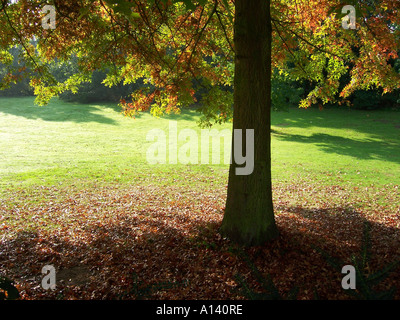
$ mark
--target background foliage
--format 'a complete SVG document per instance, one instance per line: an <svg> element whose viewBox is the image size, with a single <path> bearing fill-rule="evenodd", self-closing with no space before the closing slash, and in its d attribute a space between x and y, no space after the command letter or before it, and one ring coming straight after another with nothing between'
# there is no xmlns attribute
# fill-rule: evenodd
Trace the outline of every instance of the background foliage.
<svg viewBox="0 0 400 320"><path fill-rule="evenodd" d="M117 84L110 87L105 85L104 81L107 76L108 70L95 69L90 76L90 81L84 82L79 86L77 92L73 93L70 89L60 94L60 98L65 101L85 103L100 102L118 102L122 99L130 99L131 93L144 87L143 79L139 79L133 83L125 84L121 81ZM275 69L272 80L272 108L276 111L285 111L291 107L298 107L301 100L305 98L312 90L313 84L305 80L293 80L288 74L280 73ZM10 66L0 62L0 79L3 80L11 68L16 81L11 83L8 88L0 90L0 96L8 97L29 96L34 96L34 91L29 83L29 79L23 76L28 69L23 59L18 58L23 52L21 47L12 47L9 52L13 58ZM356 109L364 110L387 109L399 109L400 105L400 90L394 90L393 92L383 94L382 88L372 88L369 90L357 90L349 97L350 107ZM66 81L70 77L78 72L78 63L76 57L67 62L54 61L50 68L52 75L60 82ZM198 100L207 95L214 97L216 93L227 96L226 101L230 101L228 96L232 91L228 89L215 91L211 89L206 90L200 86L194 86ZM223 120L218 118L218 113L210 107L211 103L208 107L208 111L204 110L201 112L209 112L208 117L214 117L216 121ZM400 61L398 58L394 63L398 72L400 69ZM342 77L343 87L348 80L348 76ZM328 104L329 107L339 107L338 103L334 104ZM314 107L319 106L316 103Z"/></svg>

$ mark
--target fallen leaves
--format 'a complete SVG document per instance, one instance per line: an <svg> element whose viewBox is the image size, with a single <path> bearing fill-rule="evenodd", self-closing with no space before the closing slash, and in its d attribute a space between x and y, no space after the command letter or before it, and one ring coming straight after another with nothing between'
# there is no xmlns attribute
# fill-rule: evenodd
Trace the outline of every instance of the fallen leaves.
<svg viewBox="0 0 400 320"><path fill-rule="evenodd" d="M223 214L226 190L224 184L214 190L185 188L181 186L160 187L153 185L141 185L122 188L117 186L83 190L46 188L34 200L29 192L18 190L0 200L0 273L14 280L22 299L137 299L137 283L148 293L140 298L165 299L241 299L234 276L240 273L254 288L260 288L245 262L234 253L236 246L218 233ZM400 256L400 213L398 207L399 200L396 186L389 186L384 190L374 187L348 190L339 186L320 186L309 183L293 185L275 185L274 192L276 218L281 237L260 247L247 248L246 252L263 275L269 275L280 291L287 292L296 285L300 286L298 299L313 299L316 291L321 299L348 299L341 286L341 278L311 246L315 245L348 262L352 254L358 251L361 243L363 221L371 221L372 254L371 268L376 269ZM57 272L57 286L54 291L41 289L41 268L47 264L55 265ZM400 277L397 271L383 285L400 287ZM161 283L177 284L169 287L156 286Z"/></svg>

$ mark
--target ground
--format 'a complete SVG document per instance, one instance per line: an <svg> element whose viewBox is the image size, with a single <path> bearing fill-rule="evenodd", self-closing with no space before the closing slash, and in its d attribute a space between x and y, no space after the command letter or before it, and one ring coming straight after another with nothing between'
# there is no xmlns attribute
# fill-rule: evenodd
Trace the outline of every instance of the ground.
<svg viewBox="0 0 400 320"><path fill-rule="evenodd" d="M227 165L181 165L149 166L143 156L149 144L144 137L150 128L166 128L169 120L181 120L180 125L196 128L196 116L190 112L160 120L144 115L135 120L122 117L114 106L65 104L57 101L44 108L33 107L31 98L0 99L0 173L2 178L0 185L0 273L12 278L24 299L246 299L237 276L241 275L248 285L259 293L262 289L245 257L247 256L265 278L270 277L284 298L292 288L298 287L297 299L349 299L349 294L340 286L343 275L330 265L319 249L350 264L352 255L362 253L363 228L366 221L370 225L371 258L363 271L367 276L400 258L400 198L399 194L400 174L399 134L400 114L393 112L374 112L339 110L295 110L273 113L273 193L276 218L280 236L277 240L260 247L241 248L220 236L218 230L223 216L227 183ZM55 291L41 288L42 267L49 264L55 265L58 284ZM400 286L400 275L398 267L375 289L381 291Z"/></svg>

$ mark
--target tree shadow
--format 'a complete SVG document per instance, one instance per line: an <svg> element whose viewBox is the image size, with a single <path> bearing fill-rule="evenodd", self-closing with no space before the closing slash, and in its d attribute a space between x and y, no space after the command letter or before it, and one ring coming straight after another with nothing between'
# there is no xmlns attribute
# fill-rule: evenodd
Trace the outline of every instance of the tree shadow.
<svg viewBox="0 0 400 320"><path fill-rule="evenodd" d="M162 212L141 210L142 216L129 213L106 225L95 220L82 222L83 228L79 231L70 229L66 234L61 232L48 233L37 230L28 229L20 231L11 239L1 242L0 259L0 273L22 284L24 292L46 299L76 299L75 293L82 299L137 299L132 293L132 275L136 273L143 286L152 286L158 283L171 284L173 288L179 291L182 299L192 273L191 266L206 269L209 258L203 248L204 244L196 235L203 236L206 229L209 235L211 228L217 228L214 224L196 219L194 225L182 230L181 225L193 221L190 217L178 217L179 222L167 220ZM43 276L40 269L46 265L52 265L56 268L57 280L57 291L45 290L40 287ZM200 286L203 279L199 277L193 281L192 286ZM204 298L212 292L211 287L204 292ZM150 216L152 219L143 219ZM168 291L168 285L164 289Z"/></svg>
<svg viewBox="0 0 400 320"><path fill-rule="evenodd" d="M193 121L197 121L199 116L202 114L194 108L185 108L183 109L182 109L181 113L177 114L172 113L168 115L165 115L162 117L168 120L178 121L180 120Z"/></svg>
<svg viewBox="0 0 400 320"><path fill-rule="evenodd" d="M315 208L306 208L299 206L281 206L276 208L281 213L278 218L278 223L283 231L284 237L287 237L291 242L312 247L318 247L327 252L332 256L339 258L351 264L351 260L352 256L359 254L362 246L365 227L367 223L370 227L370 234L371 268L376 267L378 269L391 262L396 261L400 261L400 230L398 226L399 217L395 216L377 220L372 218L367 215L349 207ZM394 282L400 285L400 273L392 274ZM381 221L391 221L391 223L385 223ZM290 226L289 228L281 227L283 226Z"/></svg>
<svg viewBox="0 0 400 320"><path fill-rule="evenodd" d="M105 108L111 110L120 116L124 117L122 108L116 103L85 103L67 102L57 99L51 100L47 106L38 106L34 104L34 97L0 97L0 113L8 114L32 120L40 119L45 121L58 122L70 121L77 123L95 122L110 125L118 125L118 121L99 113ZM197 109L198 107L196 105L183 108L179 114L174 113L161 115L160 119L174 121L198 121L201 114ZM134 118L139 120L145 115L153 117L148 110L135 114Z"/></svg>
<svg viewBox="0 0 400 320"><path fill-rule="evenodd" d="M375 297L394 299L400 299L400 277L399 268L400 256L400 231L395 223L390 225L376 221L358 211L348 207L316 208L308 208L300 206L282 206L276 208L280 213L277 218L277 224L280 231L279 238L261 247L254 249L251 255L242 254L243 260L247 260L249 268L253 276L246 281L239 275L244 284L241 288L247 298L274 296L278 299L297 299L300 291L301 299L305 298L304 293L308 292L307 299L327 300L368 299ZM345 275L342 268L347 265L351 265L357 268L357 290L345 290L342 286L342 280ZM365 237L366 225L369 230L369 237ZM285 297L290 293L295 293L294 298Z"/></svg>
<svg viewBox="0 0 400 320"><path fill-rule="evenodd" d="M181 112L176 113L172 112L168 114L164 114L160 116L160 119L168 120L173 121L185 120L186 121L196 121L200 118L198 117L202 114L198 110L199 107L196 105L192 105L190 106L182 107L180 111ZM139 118L144 114L146 114L152 117L154 116L152 115L151 115L150 111L144 111L146 112L141 112L136 116L134 117L140 117Z"/></svg>
<svg viewBox="0 0 400 320"><path fill-rule="evenodd" d="M371 134L378 137L385 138L388 129L400 129L400 114L398 111L380 110L354 110L347 108L342 108L336 107L332 109L325 109L321 111L317 109L290 108L287 112L272 112L272 125L286 127L285 126L303 128L318 127L342 129L350 129L365 133Z"/></svg>
<svg viewBox="0 0 400 320"><path fill-rule="evenodd" d="M365 160L372 160L374 159L400 163L399 144L394 142L380 141L371 138L359 140L321 133L315 133L310 136L309 135L289 134L274 130L274 132L276 138L283 141L287 141L313 144L319 147L324 152L339 154Z"/></svg>
<svg viewBox="0 0 400 320"><path fill-rule="evenodd" d="M131 275L135 274L144 287L164 283L175 284L171 288L174 297L179 299L232 298L235 286L232 275L239 270L244 274L248 268L240 258L229 253L229 249L233 244L217 234L219 223L197 218L187 231L167 220L163 212L149 211L150 219L128 214L107 225L94 220L83 222L83 229L70 238L64 233L45 234L37 231L21 231L13 238L2 242L0 269L10 271L6 275L21 283L26 294L45 299L118 299L122 296L127 299L134 299ZM302 289L310 291L315 283L304 277L304 274L327 286L321 294L321 299L333 297L342 291L340 284L341 275L332 270L311 246L316 245L333 256L338 256L351 264L351 255L358 252L361 244L363 225L367 220L366 216L351 208L338 207L332 208L282 207L276 208L280 212L277 221L281 234L278 239L259 247L246 249L254 262L265 274L272 274L277 288L286 288L292 284L301 285ZM400 232L398 228L371 221L371 229L373 268L400 258ZM46 291L39 286L43 277L40 271L43 265L53 264L60 276L55 291ZM400 284L400 273L393 273L390 278L391 283ZM182 223L188 222L180 216ZM228 285L230 290L224 291Z"/></svg>
<svg viewBox="0 0 400 320"><path fill-rule="evenodd" d="M99 113L103 107L112 108L107 104L104 105L100 104L83 104L68 102L64 102L59 100L55 101L51 101L47 106L38 106L34 104L32 97L24 97L22 98L0 98L0 113L8 114L32 120L40 119L45 121L58 122L62 122L69 121L77 123L94 122L110 125L117 125L118 123L113 119L105 116Z"/></svg>
<svg viewBox="0 0 400 320"><path fill-rule="evenodd" d="M398 141L400 133L400 113L396 111L375 110L371 111L357 110L353 110L346 108L340 108L328 109L320 111L316 109L305 109L298 108L291 109L287 112L272 112L272 126L281 127L288 127L306 129L316 127L338 129L347 129L366 134L372 139L376 139L384 141L389 139Z"/></svg>

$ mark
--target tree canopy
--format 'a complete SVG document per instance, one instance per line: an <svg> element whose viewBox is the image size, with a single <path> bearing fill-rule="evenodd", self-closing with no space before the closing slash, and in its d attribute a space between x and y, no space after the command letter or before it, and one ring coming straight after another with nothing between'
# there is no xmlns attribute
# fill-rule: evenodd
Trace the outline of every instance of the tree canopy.
<svg viewBox="0 0 400 320"><path fill-rule="evenodd" d="M105 84L111 86L121 82L132 83L143 77L148 85L148 89L133 93L132 102L121 101L128 115L148 108L156 115L177 111L180 107L193 102L195 89L208 88L200 101L209 107L203 110L207 120L222 121L232 117L231 96L222 88L232 86L234 63L233 19L234 2L226 0L200 1L163 1L159 0L135 1L48 1L56 8L56 29L43 29L42 22L47 13L42 11L44 5L42 1L21 0L14 3L2 1L0 21L2 25L0 62L10 65L9 73L3 79L3 84L17 80L13 73L10 55L7 50L11 45L21 45L25 50L23 57L26 61L33 76L31 83L34 87L40 104L44 104L53 96L67 90L75 91L80 82L88 81L90 72L97 69L109 69ZM290 73L293 79L307 78L316 85L301 105L306 107L320 99L325 103L339 98L344 99L357 89L380 87L387 93L399 87L399 74L395 71L393 63L399 52L399 14L396 0L375 1L371 0L345 2L356 7L356 29L343 29L342 24L344 1L293 1L277 0L271 2L271 15L273 31L272 64L282 74ZM46 70L55 58L66 63L72 56L77 56L80 71L61 83L56 81ZM351 79L344 87L340 87L340 80L349 71Z"/></svg>

